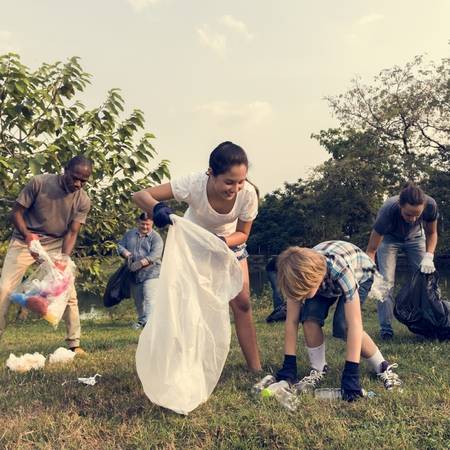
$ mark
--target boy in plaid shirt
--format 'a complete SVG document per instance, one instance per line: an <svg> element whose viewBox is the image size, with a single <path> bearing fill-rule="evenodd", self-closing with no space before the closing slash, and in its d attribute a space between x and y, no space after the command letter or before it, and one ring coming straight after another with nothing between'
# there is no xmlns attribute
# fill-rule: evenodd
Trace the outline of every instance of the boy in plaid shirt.
<svg viewBox="0 0 450 450"><path fill-rule="evenodd" d="M360 305L365 301L373 283L376 268L372 260L360 249L349 242L337 241L328 241L317 245L312 249L296 247L290 247L278 257L278 281L281 292L287 302L287 315L285 327L285 354L283 366L277 373L277 379L294 383L297 379L296 347L298 324L302 323L311 368L310 373L296 384L297 389L301 391L312 390L320 384L328 369L325 356L325 342L322 328L331 306L337 302L333 320L333 336L347 341L346 359L341 384L344 399L352 402L363 395L359 378L359 364L361 355L365 358L383 383L386 389L391 389L402 384L397 374L393 370L398 366L387 362L374 342L363 329Z"/></svg>

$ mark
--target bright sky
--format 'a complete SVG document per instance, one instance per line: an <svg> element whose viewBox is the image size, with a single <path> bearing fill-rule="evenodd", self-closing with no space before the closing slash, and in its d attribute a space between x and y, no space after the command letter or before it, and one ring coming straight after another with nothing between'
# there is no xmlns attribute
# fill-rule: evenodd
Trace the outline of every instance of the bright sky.
<svg viewBox="0 0 450 450"><path fill-rule="evenodd" d="M328 156L309 135L336 124L323 97L345 92L352 78L359 74L366 83L382 69L404 64L416 55L425 53L435 61L450 55L450 0L366 0L327 1L281 0L81 0L74 2L55 0L0 0L0 52L17 51L21 56L23 63L34 68L39 64L80 56L82 67L94 77L84 99L87 106L94 107L101 103L110 87L121 88L128 109L139 108L145 112L148 130L157 135L155 145L161 158L169 159L172 176L205 169L210 151L223 140L231 140L246 148L251 164L249 176L265 193L281 187L284 181L295 182Z"/></svg>

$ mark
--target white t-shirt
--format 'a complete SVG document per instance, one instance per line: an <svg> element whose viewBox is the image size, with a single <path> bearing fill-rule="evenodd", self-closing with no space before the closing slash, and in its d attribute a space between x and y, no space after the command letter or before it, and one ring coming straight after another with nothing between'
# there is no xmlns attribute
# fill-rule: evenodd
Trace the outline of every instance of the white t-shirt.
<svg viewBox="0 0 450 450"><path fill-rule="evenodd" d="M243 187L237 194L234 206L230 212L226 214L221 214L215 211L209 203L207 196L207 187L208 175L204 172L198 172L170 181L175 200L188 203L189 207L183 217L215 234L222 236L228 236L235 232L238 219L244 222L249 222L254 220L257 215L258 209L258 198L254 187L250 183L245 182Z"/></svg>

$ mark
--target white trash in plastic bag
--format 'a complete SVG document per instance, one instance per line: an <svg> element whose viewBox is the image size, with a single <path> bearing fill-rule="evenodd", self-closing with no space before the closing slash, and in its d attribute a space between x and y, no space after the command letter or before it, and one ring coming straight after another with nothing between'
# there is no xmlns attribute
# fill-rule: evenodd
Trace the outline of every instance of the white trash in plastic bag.
<svg viewBox="0 0 450 450"><path fill-rule="evenodd" d="M48 363L51 364L56 364L60 363L64 364L69 362L73 360L76 354L72 351L68 349L63 347L58 347L53 353L49 355L48 359Z"/></svg>
<svg viewBox="0 0 450 450"><path fill-rule="evenodd" d="M30 245L30 250L38 254L41 262L38 268L19 286L15 292L10 295L10 299L14 302L36 313L41 317L46 320L56 328L66 308L73 287L75 267L71 259L66 255L54 255L50 256L44 249L38 240L33 240ZM55 264L59 265L59 269Z"/></svg>
<svg viewBox="0 0 450 450"><path fill-rule="evenodd" d="M373 283L369 292L368 296L373 299L382 302L384 302L389 291L393 286L393 284L388 282L378 271L375 271Z"/></svg>
<svg viewBox="0 0 450 450"><path fill-rule="evenodd" d="M44 368L45 364L45 356L37 352L33 353L34 354L27 353L18 357L11 353L8 358L6 362L6 366L12 371L24 373L29 371L32 369L38 370Z"/></svg>
<svg viewBox="0 0 450 450"><path fill-rule="evenodd" d="M240 265L234 253L218 238L206 230L178 216L170 215L174 225L169 227L159 281L152 304L152 314L140 336L136 354L137 371L145 392L152 402L181 414L187 414L208 399L219 379L229 351L230 337L229 301L242 290L243 280Z"/></svg>

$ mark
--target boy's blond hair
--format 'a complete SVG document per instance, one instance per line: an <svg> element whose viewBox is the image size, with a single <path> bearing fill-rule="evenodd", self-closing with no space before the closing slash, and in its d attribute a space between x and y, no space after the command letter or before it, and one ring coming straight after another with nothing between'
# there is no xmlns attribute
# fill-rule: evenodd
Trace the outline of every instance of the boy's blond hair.
<svg viewBox="0 0 450 450"><path fill-rule="evenodd" d="M277 269L278 273L277 278L279 288L284 298L296 301L302 301L306 299L308 293L319 285L325 277L326 271L326 258L318 252L311 249L296 246L292 246L283 251L277 258Z"/></svg>

